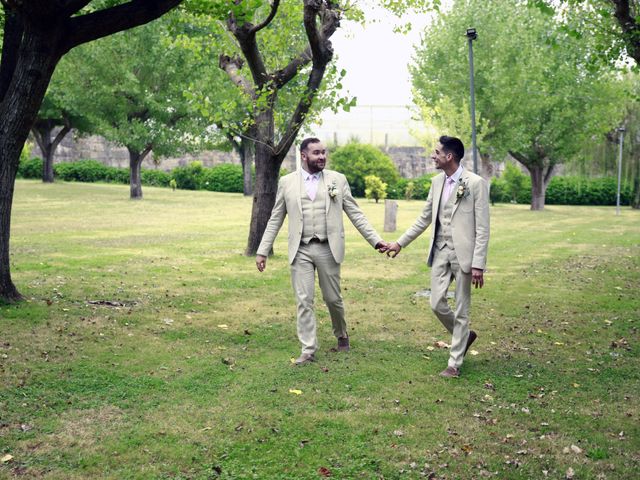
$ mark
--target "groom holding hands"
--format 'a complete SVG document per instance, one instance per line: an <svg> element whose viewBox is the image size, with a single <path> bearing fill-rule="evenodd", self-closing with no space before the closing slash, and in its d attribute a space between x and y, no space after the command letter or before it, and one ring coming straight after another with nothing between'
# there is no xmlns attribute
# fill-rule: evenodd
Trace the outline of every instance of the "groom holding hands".
<svg viewBox="0 0 640 480"><path fill-rule="evenodd" d="M430 224L434 224L429 247L428 264L431 268L431 308L436 316L452 335L450 354L447 368L440 374L445 377L458 377L464 356L477 337L476 333L469 329L469 316L471 284L478 288L483 287L489 236L489 218L488 187L484 179L459 165L464 153L464 145L458 138L442 136L431 156L436 168L443 171L433 178L424 210L414 223L398 240L381 249L394 257L427 229ZM455 293L456 306L454 312L448 304L446 294L454 278L456 282Z"/></svg>
<svg viewBox="0 0 640 480"><path fill-rule="evenodd" d="M314 308L315 273L317 269L320 287L331 318L338 351L348 351L350 347L340 286L340 266L344 258L345 246L345 237L343 221L343 210L363 237L373 248L384 249L387 245L369 223L352 196L347 179L343 174L325 169L327 154L325 147L318 138L306 138L300 144L301 164L302 168L281 178L279 182L274 208L257 251L256 264L260 273L266 268L267 258L286 215L288 215L288 256L291 272L291 279L297 302L297 330L303 353L294 361L297 366L314 361L318 346Z"/></svg>

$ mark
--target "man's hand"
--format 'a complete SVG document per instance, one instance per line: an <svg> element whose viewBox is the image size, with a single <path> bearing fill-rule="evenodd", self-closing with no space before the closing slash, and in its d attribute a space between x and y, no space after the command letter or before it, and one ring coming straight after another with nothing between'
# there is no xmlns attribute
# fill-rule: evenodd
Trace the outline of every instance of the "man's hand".
<svg viewBox="0 0 640 480"><path fill-rule="evenodd" d="M476 288L482 288L484 283L483 274L483 270L481 269L472 268L472 283L475 287Z"/></svg>
<svg viewBox="0 0 640 480"><path fill-rule="evenodd" d="M377 243L374 248L380 253L385 253L388 249L389 243L384 241L381 241Z"/></svg>
<svg viewBox="0 0 640 480"><path fill-rule="evenodd" d="M399 244L398 242L392 242L387 245L387 247L386 252L388 257L394 258L399 254L402 248Z"/></svg>
<svg viewBox="0 0 640 480"><path fill-rule="evenodd" d="M257 255L256 258L256 265L259 272L263 272L264 271L266 267L267 257L261 255Z"/></svg>

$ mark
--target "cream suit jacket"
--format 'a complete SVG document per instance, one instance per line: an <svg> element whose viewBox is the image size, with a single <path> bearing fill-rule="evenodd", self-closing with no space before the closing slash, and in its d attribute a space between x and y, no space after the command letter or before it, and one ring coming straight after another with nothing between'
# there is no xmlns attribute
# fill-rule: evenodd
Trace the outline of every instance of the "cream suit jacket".
<svg viewBox="0 0 640 480"><path fill-rule="evenodd" d="M363 237L374 247L383 240L371 226L353 197L346 177L341 173L325 169L323 173L325 187L324 191L318 190L317 195L326 194L326 207L325 211L328 241L333 257L338 264L344 260L345 249L343 217L343 210L350 220ZM288 255L289 263L293 263L301 241L303 228L303 220L301 198L303 190L301 170L283 176L279 181L275 204L257 252L258 255L268 256L286 215L289 215L288 228ZM332 197L329 193L330 186L334 186L336 195Z"/></svg>
<svg viewBox="0 0 640 480"><path fill-rule="evenodd" d="M486 181L479 176L465 169L451 194L455 199L455 204L452 211L451 228L455 252L460 266L463 272L468 273L474 268L484 270L486 265L490 226L488 196L488 187ZM415 222L401 237L398 241L401 247L405 247L427 229L430 224L436 220L440 205L440 201L446 175L442 172L433 178L432 183L425 206L422 213ZM435 226L432 230L429 248L428 265L432 265L434 253ZM464 185L465 191L461 198L457 197L460 185Z"/></svg>

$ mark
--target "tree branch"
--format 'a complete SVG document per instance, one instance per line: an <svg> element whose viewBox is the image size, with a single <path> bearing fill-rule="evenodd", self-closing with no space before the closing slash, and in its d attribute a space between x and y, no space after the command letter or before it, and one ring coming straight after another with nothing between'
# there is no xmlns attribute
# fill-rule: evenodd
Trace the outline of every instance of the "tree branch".
<svg viewBox="0 0 640 480"><path fill-rule="evenodd" d="M301 68L309 64L312 59L311 49L309 47L297 57L292 60L287 66L282 69L275 72L272 76L276 89L280 89L296 76Z"/></svg>
<svg viewBox="0 0 640 480"><path fill-rule="evenodd" d="M625 43L627 47L629 55L633 57L639 65L640 63L640 27L631 11L629 0L610 0L613 4L615 8L614 14L620 26L623 31Z"/></svg>
<svg viewBox="0 0 640 480"><path fill-rule="evenodd" d="M67 29L68 34L62 47L62 54L79 45L128 29L145 24L163 15L180 4L184 0L132 0L126 3L80 16L67 19ZM83 3L78 0L78 4Z"/></svg>
<svg viewBox="0 0 640 480"><path fill-rule="evenodd" d="M261 30L270 24L274 18L276 14L280 4L280 0L274 0L271 5L271 9L269 14L267 18L261 23L251 29L251 32L254 34Z"/></svg>
<svg viewBox="0 0 640 480"><path fill-rule="evenodd" d="M225 71L234 83L244 91L248 95L252 98L256 97L255 91L252 84L242 75L239 72L243 65L243 60L238 57L230 57L226 55L220 55L219 60L219 67Z"/></svg>
<svg viewBox="0 0 640 480"><path fill-rule="evenodd" d="M14 73L17 64L19 48L22 42L23 32L23 26L18 13L12 10L5 10L5 19L2 49L2 54L0 62L0 104L3 101Z"/></svg>

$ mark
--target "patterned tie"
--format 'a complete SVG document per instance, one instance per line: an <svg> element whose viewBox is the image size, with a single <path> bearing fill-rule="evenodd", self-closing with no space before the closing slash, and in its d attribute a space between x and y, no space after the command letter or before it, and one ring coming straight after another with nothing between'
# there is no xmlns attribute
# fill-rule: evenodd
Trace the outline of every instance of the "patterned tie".
<svg viewBox="0 0 640 480"><path fill-rule="evenodd" d="M455 180L451 177L448 177L446 181L444 190L443 191L443 201L445 204L448 200L453 190L455 184Z"/></svg>

